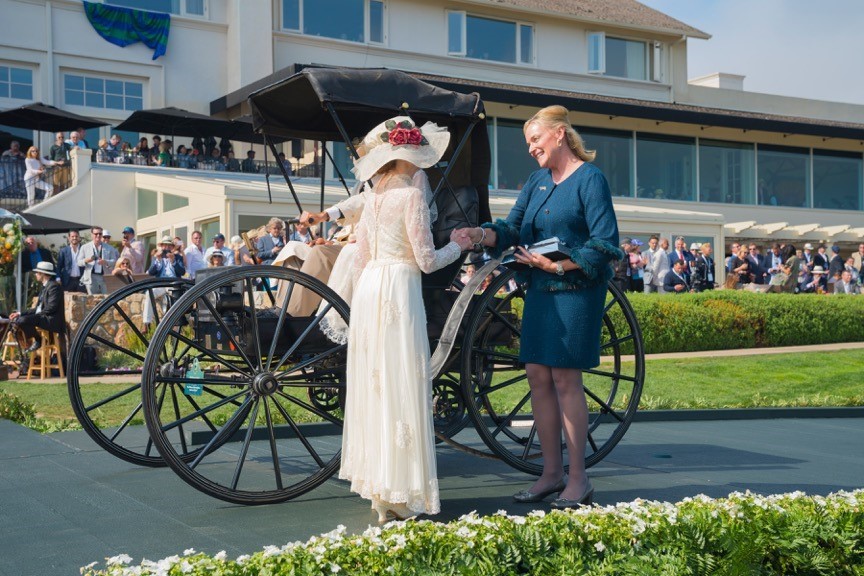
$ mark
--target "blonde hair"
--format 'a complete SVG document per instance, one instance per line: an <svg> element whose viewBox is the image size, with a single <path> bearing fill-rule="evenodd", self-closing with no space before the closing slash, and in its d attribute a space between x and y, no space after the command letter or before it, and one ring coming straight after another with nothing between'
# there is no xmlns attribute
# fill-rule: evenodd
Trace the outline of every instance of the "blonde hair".
<svg viewBox="0 0 864 576"><path fill-rule="evenodd" d="M28 158L31 154L35 152L38 156L39 149L35 146L31 146L27 151L26 156L28 156Z"/></svg>
<svg viewBox="0 0 864 576"><path fill-rule="evenodd" d="M590 150L586 150L582 137L574 130L568 119L569 112L565 107L558 105L552 105L539 110L533 117L526 121L523 127L523 133L526 132L530 125L537 124L546 129L553 131L563 127L568 146L573 153L580 159L587 162L593 161L596 156L596 151Z"/></svg>

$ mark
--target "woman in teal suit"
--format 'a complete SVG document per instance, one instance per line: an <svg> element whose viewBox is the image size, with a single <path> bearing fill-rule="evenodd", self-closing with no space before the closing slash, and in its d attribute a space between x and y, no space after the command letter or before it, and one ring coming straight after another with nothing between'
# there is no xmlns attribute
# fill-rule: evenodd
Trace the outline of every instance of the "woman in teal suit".
<svg viewBox="0 0 864 576"><path fill-rule="evenodd" d="M540 170L532 173L507 218L462 231L474 242L487 247L494 257L512 246L517 246L516 259L530 267L520 278L528 287L523 311L520 361L524 362L532 396L532 407L544 461L543 473L531 487L513 496L518 502L539 502L552 493L560 493L552 507L567 508L592 503L593 489L583 466L588 424L588 409L582 382L582 371L599 365L601 327L608 280L612 277L611 262L625 256L619 248L618 228L608 184L602 172L591 163L596 153L585 149L583 141L569 123L567 110L560 106L550 106L541 110L523 125L529 154L539 163ZM530 253L522 247L556 236L571 248L570 259L554 262L541 255ZM565 479L559 441L563 427L569 458L569 475Z"/></svg>

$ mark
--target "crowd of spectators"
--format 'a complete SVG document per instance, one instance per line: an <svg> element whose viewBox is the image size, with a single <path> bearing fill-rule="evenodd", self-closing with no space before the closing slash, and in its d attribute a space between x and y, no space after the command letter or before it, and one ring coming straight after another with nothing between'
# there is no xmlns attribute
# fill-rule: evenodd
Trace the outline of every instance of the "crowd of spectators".
<svg viewBox="0 0 864 576"><path fill-rule="evenodd" d="M860 294L864 283L864 243L860 244L856 253L843 257L839 246L821 244L815 247L807 242L801 250L791 244L773 243L764 255L761 247L753 242L743 245L733 241L729 254L722 264L726 274L725 288L762 292ZM678 236L670 250L668 239L651 236L646 247L639 239L624 238L620 246L627 256L616 264L614 282L623 291L653 293L677 293L700 292L717 288L719 280L711 243L694 243L688 248L684 237Z"/></svg>

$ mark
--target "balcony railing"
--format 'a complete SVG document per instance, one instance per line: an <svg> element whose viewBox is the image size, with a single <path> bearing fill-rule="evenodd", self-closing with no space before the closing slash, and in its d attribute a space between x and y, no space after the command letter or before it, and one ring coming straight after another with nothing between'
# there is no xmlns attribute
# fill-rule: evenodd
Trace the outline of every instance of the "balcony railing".
<svg viewBox="0 0 864 576"><path fill-rule="evenodd" d="M222 157L218 158L201 156L172 156L166 166L158 165L153 157L132 152L114 152L106 151L97 151L96 162L156 167L164 167L223 172L281 175L279 167L276 161L226 159ZM285 166L289 176L304 177L320 177L320 166L317 162L304 165L291 161L287 161Z"/></svg>
<svg viewBox="0 0 864 576"><path fill-rule="evenodd" d="M67 189L71 186L73 178L70 166L48 166L41 175L25 178L26 170L25 162L20 159L1 158L0 163L0 207L10 210L23 210Z"/></svg>

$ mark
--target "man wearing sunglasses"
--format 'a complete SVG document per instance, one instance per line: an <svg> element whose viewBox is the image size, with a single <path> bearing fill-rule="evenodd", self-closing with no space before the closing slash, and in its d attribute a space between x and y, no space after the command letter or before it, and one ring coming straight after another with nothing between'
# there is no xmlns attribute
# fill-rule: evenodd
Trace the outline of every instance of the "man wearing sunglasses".
<svg viewBox="0 0 864 576"><path fill-rule="evenodd" d="M115 250L108 249L103 242L103 228L94 226L91 230L92 240L81 247L78 257L78 265L84 268L81 278L80 283L86 287L88 294L103 294L107 293L104 278L104 274L111 274L115 263Z"/></svg>

